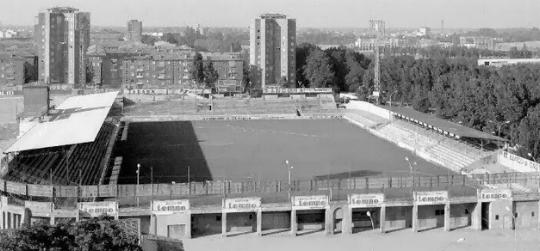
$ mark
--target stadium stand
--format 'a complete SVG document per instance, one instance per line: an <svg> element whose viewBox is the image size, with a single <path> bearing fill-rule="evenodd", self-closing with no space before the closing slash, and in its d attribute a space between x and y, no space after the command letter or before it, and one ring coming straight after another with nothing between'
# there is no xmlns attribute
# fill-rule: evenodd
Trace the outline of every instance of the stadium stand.
<svg viewBox="0 0 540 251"><path fill-rule="evenodd" d="M109 140L115 130L115 125L108 123L104 123L95 141L94 142L65 146L56 147L24 151L17 154L9 164L9 171L2 179L13 181L17 181L34 184L48 184L52 181L55 184L69 185L70 184L97 184L102 168L101 164L106 152Z"/></svg>
<svg viewBox="0 0 540 251"><path fill-rule="evenodd" d="M323 96L318 98L293 99L287 98L266 99L258 98L249 99L233 98L206 100L189 99L169 101L161 101L148 104L137 104L124 108L125 115L139 116L162 115L227 115L250 114L293 114L298 111L308 114L319 114L334 113L338 112L333 97Z"/></svg>
<svg viewBox="0 0 540 251"><path fill-rule="evenodd" d="M453 170L458 171L468 166L477 160L488 154L494 153L486 150L480 150L473 146L452 138L440 134L432 130L426 129L408 122L397 119L377 130L393 142L403 144L416 151L421 151L440 161L441 164Z"/></svg>

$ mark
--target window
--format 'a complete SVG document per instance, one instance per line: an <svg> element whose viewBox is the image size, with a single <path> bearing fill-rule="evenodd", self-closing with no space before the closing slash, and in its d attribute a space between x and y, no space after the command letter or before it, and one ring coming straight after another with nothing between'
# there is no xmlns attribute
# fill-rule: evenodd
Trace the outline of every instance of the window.
<svg viewBox="0 0 540 251"><path fill-rule="evenodd" d="M217 215L216 217L216 221L221 221L221 215Z"/></svg>
<svg viewBox="0 0 540 251"><path fill-rule="evenodd" d="M531 212L531 217L534 217L535 216L535 212L533 212L535 211Z"/></svg>
<svg viewBox="0 0 540 251"><path fill-rule="evenodd" d="M499 220L499 215L495 215L495 220Z"/></svg>
<svg viewBox="0 0 540 251"><path fill-rule="evenodd" d="M439 210L435 210L435 215L437 216L444 215L444 209L437 209Z"/></svg>

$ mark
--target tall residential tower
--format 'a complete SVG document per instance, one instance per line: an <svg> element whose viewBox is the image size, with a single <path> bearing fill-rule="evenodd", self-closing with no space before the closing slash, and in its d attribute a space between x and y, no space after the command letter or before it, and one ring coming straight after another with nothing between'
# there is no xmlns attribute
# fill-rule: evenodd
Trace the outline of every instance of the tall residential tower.
<svg viewBox="0 0 540 251"><path fill-rule="evenodd" d="M81 88L85 86L86 80L86 52L89 45L90 37L90 13L86 12L81 12L77 9L68 7L55 7L40 13L37 18L37 23L35 27L35 38L38 46L39 64L39 80L47 84L68 84L75 88Z"/></svg>
<svg viewBox="0 0 540 251"><path fill-rule="evenodd" d="M295 56L296 44L296 20L292 19L280 14L264 14L253 20L250 30L250 64L255 66L259 69L261 78L260 86L263 88L280 83L281 79L296 86L296 60Z"/></svg>
<svg viewBox="0 0 540 251"><path fill-rule="evenodd" d="M142 40L142 21L136 20L129 20L127 24L127 32L126 37L128 41L141 42Z"/></svg>

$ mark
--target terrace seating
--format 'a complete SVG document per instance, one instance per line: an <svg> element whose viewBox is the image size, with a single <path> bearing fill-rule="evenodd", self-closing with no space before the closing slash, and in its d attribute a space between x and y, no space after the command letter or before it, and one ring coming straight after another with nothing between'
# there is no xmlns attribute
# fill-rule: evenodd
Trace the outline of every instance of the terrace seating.
<svg viewBox="0 0 540 251"><path fill-rule="evenodd" d="M84 184L95 184L98 182L102 168L101 163L106 151L109 140L114 130L115 126L108 123L104 123L94 142L68 146L66 147L57 147L27 151L19 153L9 164L9 170L3 179L29 183L42 184L49 184L51 181L56 184L73 185L79 183Z"/></svg>
<svg viewBox="0 0 540 251"><path fill-rule="evenodd" d="M449 138L436 132L424 128L401 120L395 120L390 123L377 129L385 138L399 144L408 146L408 148L417 151L422 152L446 166L454 171L458 171L472 164L472 163L490 153L490 151L480 150L470 145L455 139Z"/></svg>
<svg viewBox="0 0 540 251"><path fill-rule="evenodd" d="M202 115L206 114L219 115L250 114L294 114L298 109L307 114L316 113L334 113L338 111L332 97L325 97L321 98L291 99L284 98L270 99L263 99L259 98L247 99L230 98L207 100L182 100L163 102L157 102L149 104L137 105L125 108L125 112L129 115L147 116L152 115ZM212 106L211 110L208 108Z"/></svg>

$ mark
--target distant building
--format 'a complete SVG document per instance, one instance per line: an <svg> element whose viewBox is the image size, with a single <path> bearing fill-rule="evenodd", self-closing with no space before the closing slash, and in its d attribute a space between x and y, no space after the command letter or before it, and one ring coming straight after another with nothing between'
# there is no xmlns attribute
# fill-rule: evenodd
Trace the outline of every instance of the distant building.
<svg viewBox="0 0 540 251"><path fill-rule="evenodd" d="M142 21L136 20L129 20L127 24L127 32L126 37L128 41L139 42L143 41L142 40Z"/></svg>
<svg viewBox="0 0 540 251"><path fill-rule="evenodd" d="M123 41L124 37L124 34L120 32L108 31L100 31L98 32L94 32L90 33L90 45L101 44L113 43Z"/></svg>
<svg viewBox="0 0 540 251"><path fill-rule="evenodd" d="M478 62L477 60L479 66L493 66L497 67L506 65L525 64L536 64L540 63L540 58L487 58L483 59L478 59Z"/></svg>
<svg viewBox="0 0 540 251"><path fill-rule="evenodd" d="M21 87L26 81L27 76L29 81L35 81L37 77L37 56L31 55L0 54L0 89L4 89L6 87Z"/></svg>
<svg viewBox="0 0 540 251"><path fill-rule="evenodd" d="M105 88L150 89L195 89L199 87L193 80L191 74L192 61L195 52L191 50L166 49L162 48L123 50L116 49L110 50L96 46L92 46L88 52L89 60L92 67L92 83ZM212 61L214 69L218 72L218 80L216 84L216 88L218 92L241 92L243 75L243 67L244 61L242 55L238 53L202 53L204 60L208 59Z"/></svg>
<svg viewBox="0 0 540 251"><path fill-rule="evenodd" d="M254 19L250 28L250 64L257 66L260 72L261 80L260 85L263 89L268 85L276 85L283 79L290 83L296 84L296 60L295 56L296 40L296 20L292 19L280 14L264 14L259 17Z"/></svg>
<svg viewBox="0 0 540 251"><path fill-rule="evenodd" d="M428 27L420 27L417 32L417 36L424 37L430 37L431 35L431 29Z"/></svg>
<svg viewBox="0 0 540 251"><path fill-rule="evenodd" d="M68 84L75 88L83 88L86 83L86 53L90 40L90 13L86 12L81 12L77 9L68 7L56 7L43 12L39 13L34 35L38 45L39 65L39 79L47 84Z"/></svg>
<svg viewBox="0 0 540 251"><path fill-rule="evenodd" d="M15 38L19 37L19 32L11 29L6 29L8 30L0 30L0 38L4 38L8 39L11 38Z"/></svg>
<svg viewBox="0 0 540 251"><path fill-rule="evenodd" d="M486 49L490 50L494 50L495 48L495 39L490 37L476 36L463 36L461 37L460 38L460 46L468 48Z"/></svg>

